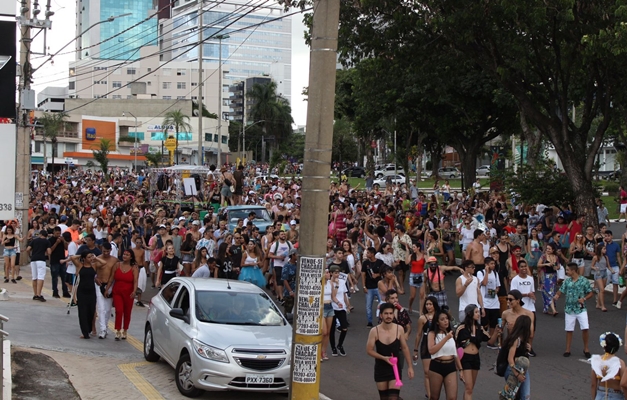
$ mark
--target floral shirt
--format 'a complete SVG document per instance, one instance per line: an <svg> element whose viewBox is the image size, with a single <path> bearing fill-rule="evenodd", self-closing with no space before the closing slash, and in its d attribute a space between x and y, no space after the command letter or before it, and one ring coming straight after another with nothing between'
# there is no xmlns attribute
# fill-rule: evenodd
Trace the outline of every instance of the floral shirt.
<svg viewBox="0 0 627 400"><path fill-rule="evenodd" d="M394 257L395 261L400 261L405 262L407 251L411 249L412 243L410 236L405 233L401 236L394 236L392 244ZM404 244L405 249L404 247L400 244Z"/></svg>
<svg viewBox="0 0 627 400"><path fill-rule="evenodd" d="M593 290L588 280L580 276L575 282L571 278L567 278L563 283L559 291L565 295L565 313L570 314L579 314L586 310L585 302L582 306L578 301L578 299L583 298Z"/></svg>

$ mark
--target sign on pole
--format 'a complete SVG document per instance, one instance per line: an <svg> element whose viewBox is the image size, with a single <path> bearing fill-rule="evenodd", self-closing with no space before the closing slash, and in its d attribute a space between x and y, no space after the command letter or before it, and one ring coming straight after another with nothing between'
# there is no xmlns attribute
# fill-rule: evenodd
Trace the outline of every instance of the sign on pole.
<svg viewBox="0 0 627 400"><path fill-rule="evenodd" d="M15 194L16 174L16 166L15 162L6 162L3 166L3 170L1 175L2 189L0 192L0 220L9 220L15 218L16 198ZM16 160L16 124L0 124L0 137L3 144L0 148L0 160Z"/></svg>

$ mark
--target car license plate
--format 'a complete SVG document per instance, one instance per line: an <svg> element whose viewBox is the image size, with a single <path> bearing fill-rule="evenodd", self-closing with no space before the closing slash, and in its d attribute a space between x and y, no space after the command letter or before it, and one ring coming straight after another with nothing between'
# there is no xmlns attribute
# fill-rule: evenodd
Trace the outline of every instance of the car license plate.
<svg viewBox="0 0 627 400"><path fill-rule="evenodd" d="M245 383L248 384L273 384L274 382L274 375L270 374L265 374L261 375L257 374L247 374L245 379Z"/></svg>

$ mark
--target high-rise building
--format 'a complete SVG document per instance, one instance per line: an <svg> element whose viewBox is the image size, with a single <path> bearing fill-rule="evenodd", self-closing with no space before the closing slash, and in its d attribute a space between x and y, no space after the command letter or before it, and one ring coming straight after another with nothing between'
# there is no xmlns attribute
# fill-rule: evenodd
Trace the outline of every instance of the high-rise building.
<svg viewBox="0 0 627 400"><path fill-rule="evenodd" d="M217 68L221 47L223 67L226 80L232 82L243 81L250 77L269 76L277 83L277 92L291 102L291 59L292 55L291 40L291 16L285 16L284 8L274 0L266 2L252 2L248 0L230 0L223 2L205 2L203 6L203 36L206 40L203 46L203 63L210 66L204 68ZM163 61L171 59L194 61L198 61L198 48L193 46L198 42L198 4L196 0L179 0L172 10L171 20L163 19L159 20L159 44ZM231 93L229 89L229 82L224 81L222 89L223 111L229 111ZM226 35L221 41L215 35Z"/></svg>
<svg viewBox="0 0 627 400"><path fill-rule="evenodd" d="M230 86L229 90L231 94L230 99L230 111L228 114L230 120L237 121L243 124L244 120L244 108L246 111L246 121L250 122L251 118L250 112L252 105L250 101L246 101L245 94L255 84L265 85L271 82L271 78L267 77L253 77L235 83Z"/></svg>
<svg viewBox="0 0 627 400"><path fill-rule="evenodd" d="M88 59L137 60L140 56L140 47L147 45L156 45L158 33L157 17L144 21L148 17L156 13L158 8L156 0L77 0L76 14L76 26L77 36L81 36L76 42L76 60ZM127 13L131 14L108 22L98 23L112 16L116 17Z"/></svg>

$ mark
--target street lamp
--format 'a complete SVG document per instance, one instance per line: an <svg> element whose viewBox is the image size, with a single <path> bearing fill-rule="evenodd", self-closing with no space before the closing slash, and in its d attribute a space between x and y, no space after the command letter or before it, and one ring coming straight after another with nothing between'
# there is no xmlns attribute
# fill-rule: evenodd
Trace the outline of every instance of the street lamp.
<svg viewBox="0 0 627 400"><path fill-rule="evenodd" d="M254 122L254 123L247 126L246 125L242 125L242 138L243 136L242 143L242 150L243 152L242 157L242 161L244 158L244 154L246 154L245 145L245 135L246 129L247 127L251 127L259 123L265 122L265 120L261 120Z"/></svg>
<svg viewBox="0 0 627 400"><path fill-rule="evenodd" d="M219 66L218 70L219 74L219 82L218 89L219 87L218 100L218 129L217 160L218 166L221 165L221 142L222 112L222 95L223 91L222 86L222 50L221 52L222 44L222 40L230 38L230 36L225 34L216 36L219 41Z"/></svg>
<svg viewBox="0 0 627 400"><path fill-rule="evenodd" d="M137 138L137 127L138 123L137 121L137 117L135 116L130 112L123 112L121 116L125 117L125 113L127 113L132 116L135 120L134 133L134 168L136 174L137 172L137 143L138 145Z"/></svg>

